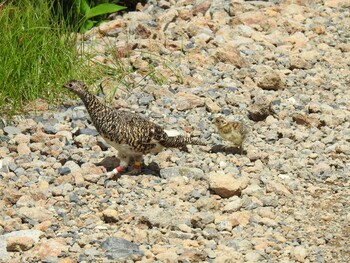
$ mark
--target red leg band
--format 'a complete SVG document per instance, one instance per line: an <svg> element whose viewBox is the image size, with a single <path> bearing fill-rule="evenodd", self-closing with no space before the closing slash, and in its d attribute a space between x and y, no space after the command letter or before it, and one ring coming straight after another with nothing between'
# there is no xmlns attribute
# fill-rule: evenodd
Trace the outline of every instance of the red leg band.
<svg viewBox="0 0 350 263"><path fill-rule="evenodd" d="M119 174L122 170L122 167L118 166L116 169Z"/></svg>

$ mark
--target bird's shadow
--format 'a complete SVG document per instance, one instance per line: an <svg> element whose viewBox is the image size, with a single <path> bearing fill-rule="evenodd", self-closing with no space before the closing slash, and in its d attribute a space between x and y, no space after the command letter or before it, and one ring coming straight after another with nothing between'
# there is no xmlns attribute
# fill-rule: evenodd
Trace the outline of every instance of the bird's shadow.
<svg viewBox="0 0 350 263"><path fill-rule="evenodd" d="M243 150L239 147L230 146L222 145L214 145L209 151L209 152L214 153L218 153L220 152L228 154L239 154L243 155L246 154L246 151Z"/></svg>
<svg viewBox="0 0 350 263"><path fill-rule="evenodd" d="M120 161L117 157L113 156L110 156L103 159L103 160L98 163L94 164L96 165L105 167L108 172L112 170L120 165ZM142 165L142 170L140 174L151 175L155 176L160 177L160 168L158 164L154 162L152 162L147 165L146 166L143 162ZM129 173L129 171L125 171L127 172L122 172L121 176L122 175L137 175L135 174Z"/></svg>

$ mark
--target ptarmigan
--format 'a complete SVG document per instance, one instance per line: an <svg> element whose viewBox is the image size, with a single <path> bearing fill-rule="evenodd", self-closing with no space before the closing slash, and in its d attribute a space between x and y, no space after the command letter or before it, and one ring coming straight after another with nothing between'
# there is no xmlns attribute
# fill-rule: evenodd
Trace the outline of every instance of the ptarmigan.
<svg viewBox="0 0 350 263"><path fill-rule="evenodd" d="M234 145L235 146L239 148L241 153L243 153L243 143L246 138L248 131L246 127L243 123L244 122L230 121L227 120L223 117L221 116L214 119L214 123L218 129L219 135L224 139L233 143Z"/></svg>
<svg viewBox="0 0 350 263"><path fill-rule="evenodd" d="M120 165L107 175L114 177L119 173L126 170L132 158L134 161L133 169L140 172L143 155L150 153L154 154L158 153L165 147L180 148L190 144L195 145L207 145L205 143L193 138L181 136L170 137L163 128L156 124L151 122L136 114L131 112L113 109L101 103L97 97L88 92L86 84L80 81L72 80L63 85L63 86L77 95L82 99L94 125L99 133L105 140L109 144L118 150L118 156L120 160Z"/></svg>

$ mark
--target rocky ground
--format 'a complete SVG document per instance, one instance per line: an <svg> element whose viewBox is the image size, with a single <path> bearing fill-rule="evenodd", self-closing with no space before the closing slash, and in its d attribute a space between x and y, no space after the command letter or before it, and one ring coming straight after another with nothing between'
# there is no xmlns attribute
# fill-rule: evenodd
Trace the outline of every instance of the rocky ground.
<svg viewBox="0 0 350 263"><path fill-rule="evenodd" d="M123 175L116 181L106 180L103 173L117 163L116 152L105 144L92 125L81 102L68 100L62 108L15 118L14 124L3 123L0 133L0 261L7 262L224 262L350 262L350 190L349 186L350 166L350 4L346 0L252 2L219 0L211 1L182 0L178 1L152 0L144 6L138 5L138 11L127 13L89 32L81 38L82 48L93 56L95 61L109 65L113 71L116 66L132 67L134 72L123 75L122 81L115 76L101 76L103 92L108 101L115 90L117 99L112 101L113 107L129 108L164 126L205 140L216 147L189 147L188 152L169 148L156 156L146 156L143 173L139 176ZM243 154L228 152L217 146L223 144L212 122L212 117L220 113L227 116L244 120L250 131ZM35 106L38 111L47 107L42 101Z"/></svg>

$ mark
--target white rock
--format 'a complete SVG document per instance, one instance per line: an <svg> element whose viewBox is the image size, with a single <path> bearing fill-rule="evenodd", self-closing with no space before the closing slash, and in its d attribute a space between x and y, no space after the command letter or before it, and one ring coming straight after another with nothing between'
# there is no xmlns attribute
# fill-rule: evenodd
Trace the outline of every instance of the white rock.
<svg viewBox="0 0 350 263"><path fill-rule="evenodd" d="M298 246L293 249L293 255L297 261L298 260L300 262L304 262L306 257L307 257L307 253L308 254L306 249L302 246Z"/></svg>
<svg viewBox="0 0 350 263"><path fill-rule="evenodd" d="M233 212L237 211L241 208L243 203L240 197L236 196L233 196L227 200L231 201L230 202L224 206L223 211L228 212Z"/></svg>

